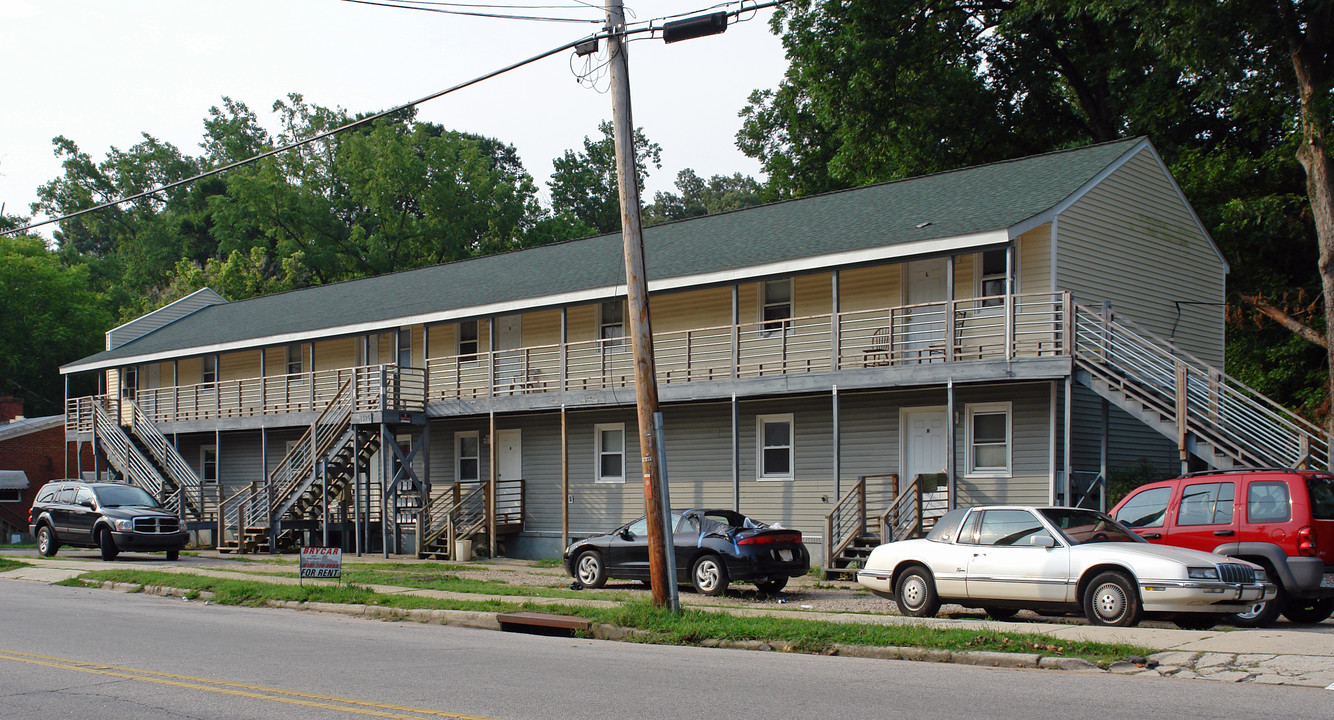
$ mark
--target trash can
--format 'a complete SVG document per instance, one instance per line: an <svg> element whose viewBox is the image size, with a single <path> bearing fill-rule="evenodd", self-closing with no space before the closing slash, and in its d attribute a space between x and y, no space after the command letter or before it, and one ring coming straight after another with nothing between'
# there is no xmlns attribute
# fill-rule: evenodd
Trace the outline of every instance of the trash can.
<svg viewBox="0 0 1334 720"><path fill-rule="evenodd" d="M460 562L466 562L471 560L472 556L473 544L471 540L456 540L455 545L455 556L454 560Z"/></svg>

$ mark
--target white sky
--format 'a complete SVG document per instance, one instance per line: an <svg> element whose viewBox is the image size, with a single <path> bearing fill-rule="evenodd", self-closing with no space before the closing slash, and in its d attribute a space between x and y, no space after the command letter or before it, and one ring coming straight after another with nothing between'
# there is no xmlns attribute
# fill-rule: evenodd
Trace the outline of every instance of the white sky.
<svg viewBox="0 0 1334 720"><path fill-rule="evenodd" d="M147 132L191 155L199 155L205 115L225 95L246 103L272 132L277 126L271 103L290 92L302 92L307 102L356 112L381 110L408 102L597 31L601 25L535 22L468 17L355 4L336 0L0 0L0 200L7 214L28 215L38 187L62 173L49 141L63 134L99 163L111 146L126 150ZM777 86L787 66L779 40L768 31L769 9L719 35L667 45L655 39L630 44L630 70L634 123L663 148L663 168L652 173L643 197L649 203L655 191L673 190L676 172L690 166L702 177L738 172L759 177L759 165L735 148L740 112L752 90ZM419 106L419 118L453 129L491 136L515 146L546 203L551 161L568 149L581 150L584 136L597 137L598 121L611 118L610 96L577 83L572 53L564 53ZM632 22L707 9L711 0L624 0ZM571 10L537 9L520 13L601 19L601 7ZM580 0L461 0L482 3L584 6Z"/></svg>

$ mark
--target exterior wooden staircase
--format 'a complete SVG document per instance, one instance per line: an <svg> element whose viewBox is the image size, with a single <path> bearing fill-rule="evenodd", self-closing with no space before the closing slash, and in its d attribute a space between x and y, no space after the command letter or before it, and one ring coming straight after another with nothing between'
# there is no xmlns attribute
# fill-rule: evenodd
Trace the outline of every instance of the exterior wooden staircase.
<svg viewBox="0 0 1334 720"><path fill-rule="evenodd" d="M942 474L916 476L900 493L896 474L862 476L826 517L824 559L821 575L825 580L839 575L855 577L856 571L863 567L872 550L879 544L922 536L932 528L936 520L949 509L947 490L942 484ZM868 484L875 481L890 496L884 511L872 515L868 505Z"/></svg>
<svg viewBox="0 0 1334 720"><path fill-rule="evenodd" d="M1330 467L1330 437L1326 432L1225 373L1188 354L1173 349L1172 344L1105 310L1107 317L1077 304L1074 315L1074 376L1077 381L1176 443L1183 465L1191 454L1215 470L1244 466L1273 467Z"/></svg>

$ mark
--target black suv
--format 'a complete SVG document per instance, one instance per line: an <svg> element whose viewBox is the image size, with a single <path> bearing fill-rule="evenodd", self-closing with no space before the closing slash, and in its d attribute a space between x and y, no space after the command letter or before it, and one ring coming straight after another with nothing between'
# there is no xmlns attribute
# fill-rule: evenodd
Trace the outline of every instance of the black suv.
<svg viewBox="0 0 1334 720"><path fill-rule="evenodd" d="M188 531L182 529L179 518L165 510L150 494L135 486L115 483L95 483L67 480L51 482L43 487L29 512L30 533L37 538L39 552L45 556L54 556L61 545L99 548L103 560L112 560L122 551L166 551L167 560L177 560L188 539Z"/></svg>

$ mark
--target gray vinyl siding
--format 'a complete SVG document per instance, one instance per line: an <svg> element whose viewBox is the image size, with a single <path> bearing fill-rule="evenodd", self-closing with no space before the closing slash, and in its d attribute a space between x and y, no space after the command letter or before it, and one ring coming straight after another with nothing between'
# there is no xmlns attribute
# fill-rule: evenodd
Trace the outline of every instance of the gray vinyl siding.
<svg viewBox="0 0 1334 720"><path fill-rule="evenodd" d="M1050 468L1050 385L1045 382L1017 385L956 388L955 407L958 421L955 425L956 506L1009 503L1018 504L1046 504L1050 498L1051 477ZM1011 471L1008 477L971 477L967 476L968 422L968 404L1007 402L1011 404Z"/></svg>
<svg viewBox="0 0 1334 720"><path fill-rule="evenodd" d="M1138 326L1221 369L1224 355L1224 320L1225 264L1151 150L1146 146L1057 218L1057 286L1074 292L1076 301L1100 310L1103 301L1111 301L1114 311L1134 321Z"/></svg>
<svg viewBox="0 0 1334 720"><path fill-rule="evenodd" d="M261 434L257 432L236 432L222 434L218 443L218 470L219 482L223 485L225 493L229 495L236 490L253 482L263 483L265 479L261 457ZM211 444L211 437L209 441L201 444Z"/></svg>
<svg viewBox="0 0 1334 720"><path fill-rule="evenodd" d="M209 288L205 288L127 323L111 330L106 333L106 349L111 350L124 345L210 305L223 303L227 301Z"/></svg>
<svg viewBox="0 0 1334 720"><path fill-rule="evenodd" d="M1108 469L1110 474L1148 462L1161 476L1173 476L1180 470L1180 464L1174 441L1163 436L1113 404L1109 404L1108 423ZM1076 384L1072 398L1072 440L1071 453L1074 473L1096 473L1100 472L1102 433L1101 398L1084 386Z"/></svg>

